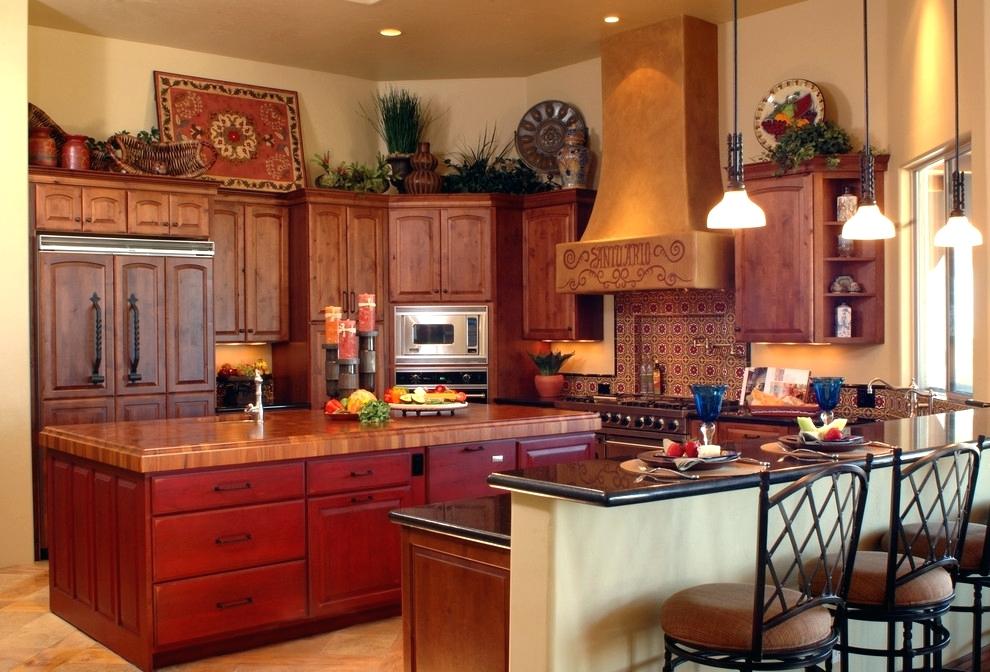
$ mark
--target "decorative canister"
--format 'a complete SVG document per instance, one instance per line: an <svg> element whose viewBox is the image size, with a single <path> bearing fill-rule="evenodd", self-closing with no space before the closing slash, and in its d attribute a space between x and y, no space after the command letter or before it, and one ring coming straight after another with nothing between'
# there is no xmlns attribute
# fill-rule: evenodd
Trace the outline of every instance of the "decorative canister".
<svg viewBox="0 0 990 672"><path fill-rule="evenodd" d="M339 323L342 316L342 308L339 306L328 305L324 307L325 331L325 342L328 344L338 344Z"/></svg>
<svg viewBox="0 0 990 672"><path fill-rule="evenodd" d="M365 333L375 331L375 317L376 307L375 294L367 293L361 293L357 295L358 306L357 321L357 331Z"/></svg>
<svg viewBox="0 0 990 672"><path fill-rule="evenodd" d="M51 135L51 129L46 127L36 127L30 129L29 133L28 148L28 159L30 164L44 166L57 166L58 162L57 145L55 140Z"/></svg>
<svg viewBox="0 0 990 672"><path fill-rule="evenodd" d="M339 321L338 336L338 361L345 360L354 360L358 359L358 340L354 320L343 319Z"/></svg>
<svg viewBox="0 0 990 672"><path fill-rule="evenodd" d="M851 189L847 185L843 194L837 197L836 208L837 217L836 218L839 223L843 223L850 219L856 212L858 203L858 199L856 195L851 193ZM854 241L842 237L840 232L837 239L837 252L839 257L849 257L854 255Z"/></svg>
<svg viewBox="0 0 990 672"><path fill-rule="evenodd" d="M88 170L90 166L90 153L86 143L87 136L83 135L66 135L61 152L61 167L76 170Z"/></svg>
<svg viewBox="0 0 990 672"><path fill-rule="evenodd" d="M852 338L852 310L850 306L843 302L836 307L835 328L835 336L839 338Z"/></svg>
<svg viewBox="0 0 990 672"><path fill-rule="evenodd" d="M587 137L586 130L583 124L575 124L568 127L565 133L564 144L558 151L556 156L558 168L563 188L583 188L587 186L587 171L589 160L589 151L585 145Z"/></svg>
<svg viewBox="0 0 990 672"><path fill-rule="evenodd" d="M439 161L430 152L430 143L422 142L418 144L418 150L409 158L413 169L405 178L404 183L406 192L412 194L426 194L439 192L442 184L442 179L435 171Z"/></svg>

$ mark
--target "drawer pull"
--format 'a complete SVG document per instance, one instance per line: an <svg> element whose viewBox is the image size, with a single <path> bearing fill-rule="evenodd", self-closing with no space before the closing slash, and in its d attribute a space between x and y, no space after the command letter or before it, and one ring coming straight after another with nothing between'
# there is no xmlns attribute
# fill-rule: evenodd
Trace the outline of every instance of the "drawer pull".
<svg viewBox="0 0 990 672"><path fill-rule="evenodd" d="M350 501L353 504L370 502L374 501L374 496L369 495L362 497L351 497Z"/></svg>
<svg viewBox="0 0 990 672"><path fill-rule="evenodd" d="M463 452L478 452L484 450L484 446L470 446L463 448Z"/></svg>
<svg viewBox="0 0 990 672"><path fill-rule="evenodd" d="M373 475L374 471L372 469L368 469L363 471L351 471L350 474L351 477L365 477Z"/></svg>
<svg viewBox="0 0 990 672"><path fill-rule="evenodd" d="M754 439L761 438L761 434L745 434L744 433L743 438L748 439Z"/></svg>
<svg viewBox="0 0 990 672"><path fill-rule="evenodd" d="M216 608L221 610L245 606L253 604L253 597L247 597L242 599L225 602L216 602Z"/></svg>
<svg viewBox="0 0 990 672"><path fill-rule="evenodd" d="M502 455L493 455L491 459L492 463L503 463L504 461L504 456Z"/></svg>
<svg viewBox="0 0 990 672"><path fill-rule="evenodd" d="M252 535L249 533L245 533L241 534L235 535L220 536L215 539L215 544L220 545L248 542L252 540Z"/></svg>
<svg viewBox="0 0 990 672"><path fill-rule="evenodd" d="M243 490L251 489L251 482L232 483L223 483L215 485L213 489L216 492L225 492Z"/></svg>

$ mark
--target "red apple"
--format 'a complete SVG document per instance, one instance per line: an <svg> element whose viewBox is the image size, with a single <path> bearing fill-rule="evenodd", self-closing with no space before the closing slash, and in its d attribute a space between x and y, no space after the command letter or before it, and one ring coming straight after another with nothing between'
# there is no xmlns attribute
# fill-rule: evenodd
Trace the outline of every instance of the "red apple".
<svg viewBox="0 0 990 672"><path fill-rule="evenodd" d="M685 453L685 447L678 443L674 442L667 445L665 452L666 456L674 458L683 456Z"/></svg>

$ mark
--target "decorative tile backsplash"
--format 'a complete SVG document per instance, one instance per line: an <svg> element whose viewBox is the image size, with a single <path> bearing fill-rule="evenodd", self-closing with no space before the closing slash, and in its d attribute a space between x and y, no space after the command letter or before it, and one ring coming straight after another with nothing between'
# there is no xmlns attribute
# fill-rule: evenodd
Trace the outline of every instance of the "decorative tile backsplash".
<svg viewBox="0 0 990 672"><path fill-rule="evenodd" d="M658 358L664 373L664 393L688 397L690 384L700 382L729 384L728 398L738 397L744 369L747 364L747 344L734 342L734 297L732 291L716 290L660 290L656 291L617 294L615 298L616 324L616 375L612 377L586 376L567 376L567 392L574 394L595 393L598 383L609 383L613 392L632 393L637 391L636 381L639 364Z"/></svg>

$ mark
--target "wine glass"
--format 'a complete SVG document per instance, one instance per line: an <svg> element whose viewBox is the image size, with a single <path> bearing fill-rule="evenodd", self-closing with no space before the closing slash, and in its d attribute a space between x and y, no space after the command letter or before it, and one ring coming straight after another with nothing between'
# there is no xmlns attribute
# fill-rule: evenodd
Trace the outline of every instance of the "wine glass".
<svg viewBox="0 0 990 672"><path fill-rule="evenodd" d="M690 385L693 394L697 413L701 421L702 445L712 445L716 426L715 421L720 413L723 399L727 389L727 385L697 384Z"/></svg>
<svg viewBox="0 0 990 672"><path fill-rule="evenodd" d="M832 410L838 405L840 397L840 392L844 379L841 377L817 377L810 380L810 384L814 392L821 410L821 417L823 424L830 424L834 417Z"/></svg>

